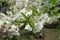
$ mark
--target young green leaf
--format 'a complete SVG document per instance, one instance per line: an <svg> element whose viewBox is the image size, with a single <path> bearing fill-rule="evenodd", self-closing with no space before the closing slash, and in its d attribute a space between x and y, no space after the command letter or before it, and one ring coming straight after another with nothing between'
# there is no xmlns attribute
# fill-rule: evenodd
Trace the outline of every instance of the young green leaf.
<svg viewBox="0 0 60 40"><path fill-rule="evenodd" d="M27 16L23 13L21 13L26 20L27 18Z"/></svg>

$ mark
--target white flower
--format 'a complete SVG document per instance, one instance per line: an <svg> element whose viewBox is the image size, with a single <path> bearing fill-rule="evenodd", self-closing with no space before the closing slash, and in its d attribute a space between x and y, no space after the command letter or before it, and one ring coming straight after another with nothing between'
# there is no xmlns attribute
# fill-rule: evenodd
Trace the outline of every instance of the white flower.
<svg viewBox="0 0 60 40"><path fill-rule="evenodd" d="M34 33L39 32L40 32L41 29L42 31L43 25L41 22L39 22L35 24L35 29L33 31Z"/></svg>
<svg viewBox="0 0 60 40"><path fill-rule="evenodd" d="M32 27L31 29L30 25L26 25L25 29L31 31L32 31Z"/></svg>
<svg viewBox="0 0 60 40"><path fill-rule="evenodd" d="M13 32L18 31L18 28L14 25L9 26L12 28L10 29L8 29L8 31Z"/></svg>
<svg viewBox="0 0 60 40"><path fill-rule="evenodd" d="M14 35L18 35L19 36L21 34L17 31L14 32L10 34Z"/></svg>
<svg viewBox="0 0 60 40"><path fill-rule="evenodd" d="M47 4L48 2L46 0L47 3L44 3L47 5L42 6L41 5L42 0L8 0L10 1L7 0L8 5L9 4L10 4L12 5L8 8L12 10L8 11L6 11L8 15L3 14L5 13L0 13L0 29L2 26L3 25L6 27L5 30L5 31L14 32L11 34L19 35L19 31L18 33L19 29L18 27L17 29L17 25L11 23L16 20L18 20L16 21L23 19L21 20L25 20L25 19L22 14L23 13L27 16L33 15L32 14L32 9L37 9L38 12L41 11L42 15L40 16L36 15L36 16L33 17L35 18L31 18L29 19L33 20L35 28L33 31L34 33L39 32L40 32L40 29L41 31L44 26L42 26L46 23L53 23L51 22L58 20L56 19L60 18L60 13L59 16L55 16L49 17L48 13L44 13L44 15L42 12L46 9L43 9L44 7L45 6L49 6ZM32 27L31 29L30 25L27 24L25 28L26 29L30 31L32 31ZM7 24L4 25L5 22ZM41 10L41 7L42 9L44 10ZM8 28L11 27L11 29ZM23 25L22 23L21 26ZM3 1L4 0L2 0L2 1ZM15 3L15 4L14 5L14 3ZM50 5L50 4L49 3L49 5ZM29 11L29 9L30 9L30 10ZM21 14L21 12L22 12L22 13ZM36 14L37 14L37 13L36 12ZM6 1L6 0L5 0L5 1Z"/></svg>
<svg viewBox="0 0 60 40"><path fill-rule="evenodd" d="M1 19L0 22L0 26L2 26L4 23ZM1 28L2 27L0 27L0 28Z"/></svg>

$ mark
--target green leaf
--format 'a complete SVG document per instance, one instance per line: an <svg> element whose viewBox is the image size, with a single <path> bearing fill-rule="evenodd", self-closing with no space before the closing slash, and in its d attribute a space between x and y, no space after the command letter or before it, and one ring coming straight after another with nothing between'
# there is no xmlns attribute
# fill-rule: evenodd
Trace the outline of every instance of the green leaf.
<svg viewBox="0 0 60 40"><path fill-rule="evenodd" d="M35 12L36 13L33 9L32 14L32 16L35 16Z"/></svg>
<svg viewBox="0 0 60 40"><path fill-rule="evenodd" d="M26 21L17 20L15 21L13 21L12 24L17 24L24 23Z"/></svg>
<svg viewBox="0 0 60 40"><path fill-rule="evenodd" d="M41 16L41 12L36 10L33 10L32 12L32 16L37 16L35 15Z"/></svg>
<svg viewBox="0 0 60 40"><path fill-rule="evenodd" d="M22 26L21 30L25 28L26 25L29 20L29 17L27 16L23 13L22 14L25 19L26 19L23 26Z"/></svg>
<svg viewBox="0 0 60 40"><path fill-rule="evenodd" d="M27 16L23 13L21 13L26 20L27 18Z"/></svg>
<svg viewBox="0 0 60 40"><path fill-rule="evenodd" d="M39 17L40 16L42 15L40 11L37 13Z"/></svg>
<svg viewBox="0 0 60 40"><path fill-rule="evenodd" d="M23 12L22 14L23 16L26 20L23 26L22 25L22 29L24 29L27 23L31 26L32 29L34 29L34 25L33 21L29 19L30 17L31 16L26 16Z"/></svg>
<svg viewBox="0 0 60 40"><path fill-rule="evenodd" d="M54 6L56 4L56 0L50 0L50 1Z"/></svg>
<svg viewBox="0 0 60 40"><path fill-rule="evenodd" d="M27 23L31 26L32 30L34 30L34 25L33 21L30 20L30 21Z"/></svg>
<svg viewBox="0 0 60 40"><path fill-rule="evenodd" d="M16 21L16 23L24 23L26 21L22 21L18 20L20 21Z"/></svg>

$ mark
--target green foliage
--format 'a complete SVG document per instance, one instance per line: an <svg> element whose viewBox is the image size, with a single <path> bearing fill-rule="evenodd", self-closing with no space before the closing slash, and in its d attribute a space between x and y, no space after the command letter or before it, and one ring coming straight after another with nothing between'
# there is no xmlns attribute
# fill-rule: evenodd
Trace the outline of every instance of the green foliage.
<svg viewBox="0 0 60 40"><path fill-rule="evenodd" d="M36 10L32 10L32 15L28 16L27 16L23 13L21 13L25 19L25 22L22 28L24 29L27 23L28 24L29 24L33 31L34 29L34 24L33 20L29 19L32 17L37 16L35 15L41 16L41 12Z"/></svg>
<svg viewBox="0 0 60 40"><path fill-rule="evenodd" d="M37 16L35 15L41 16L41 13L39 9L39 11L37 10L32 10L32 16Z"/></svg>
<svg viewBox="0 0 60 40"><path fill-rule="evenodd" d="M30 25L32 29L34 29L34 25L33 21L29 19L30 17L31 16L26 16L23 12L22 14L23 16L26 20L22 28L24 29L27 23L28 24Z"/></svg>
<svg viewBox="0 0 60 40"><path fill-rule="evenodd" d="M50 0L50 2L54 5L56 5L56 1L58 0Z"/></svg>

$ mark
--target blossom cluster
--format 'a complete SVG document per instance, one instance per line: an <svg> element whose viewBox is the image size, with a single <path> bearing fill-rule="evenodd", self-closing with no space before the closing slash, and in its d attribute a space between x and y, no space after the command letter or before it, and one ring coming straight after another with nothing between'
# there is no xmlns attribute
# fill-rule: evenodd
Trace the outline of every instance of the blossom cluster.
<svg viewBox="0 0 60 40"><path fill-rule="evenodd" d="M2 31L0 31L0 32L5 32L7 31L12 33L12 35L19 35L20 27L22 27L24 25L24 22L26 26L23 28L30 31L33 31L35 34L36 32L40 32L40 30L42 30L42 29L44 26L43 26L45 23L52 23L53 21L57 21L58 18L60 18L60 14L58 16L53 15L53 16L49 16L48 12L49 12L50 9L48 8L52 7L51 4L48 4L46 3L42 5L42 3L44 3L42 0L10 0L8 1L8 0L5 1L8 3L8 5L10 5L9 7L7 7L9 10L6 10L6 12L7 14L3 13L2 12L0 13L0 30L2 30ZM16 24L16 22L15 21L23 21L23 23L18 23ZM12 23L12 22L15 22L15 23ZM37 10L35 11L35 10ZM2 1L3 2L3 1ZM1 5L1 4L0 4ZM54 11L54 10L53 10ZM53 13L52 13L53 14ZM26 22L26 23L25 23ZM32 26L32 27L31 27Z"/></svg>

